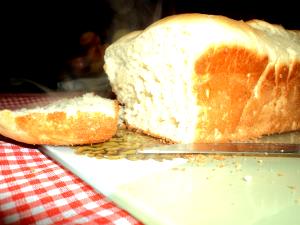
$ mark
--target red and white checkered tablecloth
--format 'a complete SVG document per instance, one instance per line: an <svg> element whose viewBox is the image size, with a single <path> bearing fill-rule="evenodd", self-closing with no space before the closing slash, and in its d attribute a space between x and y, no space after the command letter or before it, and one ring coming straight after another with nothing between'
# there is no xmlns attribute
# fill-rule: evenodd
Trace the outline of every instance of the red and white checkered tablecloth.
<svg viewBox="0 0 300 225"><path fill-rule="evenodd" d="M43 154L34 146L17 143L0 136L0 224L67 224L115 224L119 225L134 224L142 224L126 211L120 208L113 202L100 193L97 192L91 187L79 178ZM34 103L42 103L58 98L53 96L49 98L42 95L33 95L31 94L24 98L25 95L14 95L4 100L2 95L0 95L0 108L18 108L27 104Z"/></svg>

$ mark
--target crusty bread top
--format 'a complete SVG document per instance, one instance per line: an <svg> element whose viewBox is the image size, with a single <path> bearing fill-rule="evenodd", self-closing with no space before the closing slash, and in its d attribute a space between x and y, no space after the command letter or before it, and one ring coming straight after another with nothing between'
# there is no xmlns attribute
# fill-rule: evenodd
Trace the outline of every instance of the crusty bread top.
<svg viewBox="0 0 300 225"><path fill-rule="evenodd" d="M187 35L189 35L199 39L198 46L194 46L188 49L192 49L195 47L198 52L200 47L208 48L212 45L221 44L227 44L234 45L235 43L239 45L244 45L248 48L254 50L260 54L268 54L270 62L275 62L278 60L289 62L291 58L299 57L300 53L300 31L291 30L287 30L280 25L272 24L262 20L255 19L248 21L236 20L220 15L211 15L195 13L189 13L187 14L180 14L166 17L154 23L142 31L134 31L122 37L117 41L114 44L125 42L135 41L135 39L142 39L144 34L147 35L150 31L153 36L162 34L162 32L157 32L157 30L166 29L172 30L174 29ZM179 36L174 36L177 42L186 41ZM204 31L206 35L202 35ZM186 43L187 48L189 43ZM189 32L193 33L190 35Z"/></svg>

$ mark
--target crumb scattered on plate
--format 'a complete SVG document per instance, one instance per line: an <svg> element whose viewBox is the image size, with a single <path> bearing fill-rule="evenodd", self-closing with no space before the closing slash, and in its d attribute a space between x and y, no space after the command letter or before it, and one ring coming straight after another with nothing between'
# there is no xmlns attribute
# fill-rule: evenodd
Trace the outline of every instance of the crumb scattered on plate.
<svg viewBox="0 0 300 225"><path fill-rule="evenodd" d="M252 180L252 176L248 175L247 175L243 177L243 180L247 182L251 182Z"/></svg>
<svg viewBox="0 0 300 225"><path fill-rule="evenodd" d="M287 187L293 191L297 190L296 189L296 187L294 186L289 186Z"/></svg>

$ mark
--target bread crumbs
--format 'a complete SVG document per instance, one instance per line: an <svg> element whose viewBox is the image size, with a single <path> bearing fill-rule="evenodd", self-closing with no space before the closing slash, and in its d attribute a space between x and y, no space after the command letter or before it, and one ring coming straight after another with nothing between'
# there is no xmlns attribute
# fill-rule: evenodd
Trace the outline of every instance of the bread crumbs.
<svg viewBox="0 0 300 225"><path fill-rule="evenodd" d="M226 164L222 163L217 166L220 168L222 168L226 166L224 165Z"/></svg>
<svg viewBox="0 0 300 225"><path fill-rule="evenodd" d="M215 155L213 158L216 160L225 160L225 156L223 155Z"/></svg>
<svg viewBox="0 0 300 225"><path fill-rule="evenodd" d="M235 168L238 170L240 170L242 166L241 164L237 162L235 165Z"/></svg>
<svg viewBox="0 0 300 225"><path fill-rule="evenodd" d="M296 189L296 187L294 186L289 186L287 187L293 191L297 190Z"/></svg>
<svg viewBox="0 0 300 225"><path fill-rule="evenodd" d="M248 175L247 175L243 177L243 180L247 182L251 182L252 180L252 176Z"/></svg>
<svg viewBox="0 0 300 225"><path fill-rule="evenodd" d="M177 171L185 171L185 168L184 167L178 168L180 167L173 167L172 170Z"/></svg>

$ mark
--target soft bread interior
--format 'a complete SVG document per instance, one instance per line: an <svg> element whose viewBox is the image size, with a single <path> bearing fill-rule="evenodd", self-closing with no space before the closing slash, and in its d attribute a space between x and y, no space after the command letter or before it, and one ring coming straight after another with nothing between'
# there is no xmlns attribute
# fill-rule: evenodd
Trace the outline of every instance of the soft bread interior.
<svg viewBox="0 0 300 225"><path fill-rule="evenodd" d="M111 117L115 117L116 115L114 105L114 101L109 99L103 98L92 93L88 93L81 96L61 99L57 101L51 103L42 107L35 107L30 109L26 108L23 108L19 110L14 111L16 116L21 116L27 114L35 113L37 112L42 113L65 112L69 116L75 115L78 112L100 112L105 115Z"/></svg>

